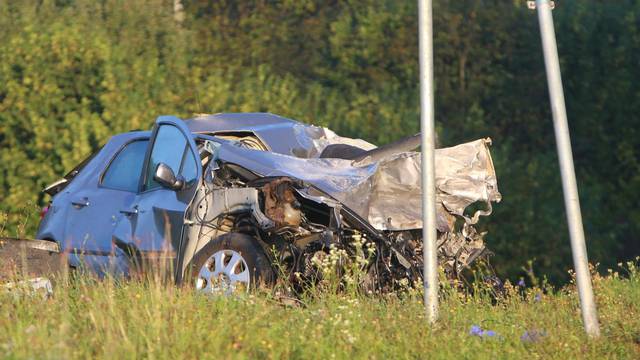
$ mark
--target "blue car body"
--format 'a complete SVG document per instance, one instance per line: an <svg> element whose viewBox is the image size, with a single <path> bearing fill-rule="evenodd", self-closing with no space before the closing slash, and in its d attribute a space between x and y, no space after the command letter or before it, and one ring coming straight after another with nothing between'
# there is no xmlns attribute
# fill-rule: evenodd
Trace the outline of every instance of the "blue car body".
<svg viewBox="0 0 640 360"><path fill-rule="evenodd" d="M377 147L362 140L339 137L328 129L306 125L273 114L248 113L210 115L185 121L173 116L159 116L152 131L136 131L115 135L99 150L65 177L44 189L52 198L35 237L57 242L72 267L85 267L98 274L128 275L136 260L152 258L170 259L176 280L180 281L189 262L210 240L227 232L247 231L257 237L265 252L272 247L279 249L281 258L294 257L291 267L302 266L318 251L326 251L331 245L344 246L355 237L366 236L378 250L380 272L392 272L387 265L391 262L401 267L406 276L419 273L422 265L415 245L421 241L421 220L419 204L419 154L403 149L384 149L385 158L371 161ZM442 159L456 158L454 177L467 169L474 170L474 178L461 177L454 182L444 182L438 210L438 230L442 237L441 259L453 274L485 252L482 238L471 227L478 216L490 213L490 203L499 200L493 167L485 139L443 151ZM469 218L463 213L466 206L477 201L489 203L489 209ZM351 153L340 158L323 156L332 145ZM457 218L465 218L465 230L454 228ZM458 196L447 184L464 187ZM231 228L219 224L221 219L231 220Z"/></svg>

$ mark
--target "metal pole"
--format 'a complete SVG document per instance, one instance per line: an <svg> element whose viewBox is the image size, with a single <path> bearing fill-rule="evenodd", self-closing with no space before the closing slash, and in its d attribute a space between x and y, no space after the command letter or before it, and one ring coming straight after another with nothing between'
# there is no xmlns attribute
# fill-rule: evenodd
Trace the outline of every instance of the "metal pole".
<svg viewBox="0 0 640 360"><path fill-rule="evenodd" d="M422 206L423 226L422 233L423 237L424 289L424 299L427 318L430 324L434 324L438 317L438 273L436 239L437 239L435 201L435 140L434 117L433 42L432 0L419 0L418 4L419 12L419 46L420 80L421 130L421 156Z"/></svg>
<svg viewBox="0 0 640 360"><path fill-rule="evenodd" d="M583 321L586 333L592 337L599 337L600 333L598 320L588 263L580 205L574 167L560 70L554 26L551 10L550 0L537 0L536 4L541 34L553 119L563 187L564 197L571 242L572 251Z"/></svg>

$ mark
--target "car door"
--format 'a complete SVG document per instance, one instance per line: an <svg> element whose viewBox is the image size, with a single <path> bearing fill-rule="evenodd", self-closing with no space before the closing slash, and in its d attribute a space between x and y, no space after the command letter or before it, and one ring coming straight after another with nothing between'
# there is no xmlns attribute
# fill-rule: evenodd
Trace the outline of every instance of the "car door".
<svg viewBox="0 0 640 360"><path fill-rule="evenodd" d="M118 210L128 207L135 201L148 144L148 138L135 138L125 143L114 151L114 155L106 162L106 166L98 168L84 186L77 187L67 195L69 209L66 217L65 236L61 247L70 254L70 263L74 266L84 265L100 274L106 270L114 255L111 236L118 219L121 215Z"/></svg>
<svg viewBox="0 0 640 360"><path fill-rule="evenodd" d="M130 208L120 210L126 214L114 232L113 237L118 246L132 249L142 257L160 254L173 257L179 251L185 213L196 192L202 173L197 148L191 133L180 118L170 116L162 116L157 119L152 135L150 146L147 152L140 191ZM159 167L165 176L169 172L174 177L175 183L168 182L158 178L157 174Z"/></svg>

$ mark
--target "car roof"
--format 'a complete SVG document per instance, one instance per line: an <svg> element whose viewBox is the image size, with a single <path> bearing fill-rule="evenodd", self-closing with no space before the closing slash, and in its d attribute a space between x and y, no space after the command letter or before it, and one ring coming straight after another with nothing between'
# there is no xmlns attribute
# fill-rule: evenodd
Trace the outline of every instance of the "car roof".
<svg viewBox="0 0 640 360"><path fill-rule="evenodd" d="M112 136L109 142L116 142L122 144L123 144L131 140L138 138L149 138L151 135L151 131L146 131L134 130L136 131L131 131L124 133L117 134Z"/></svg>
<svg viewBox="0 0 640 360"><path fill-rule="evenodd" d="M221 113L210 115L201 115L191 119L185 120L187 127L194 133L202 133L212 135L250 133L257 137L266 147L270 151L281 154L307 158L314 147L313 141L326 136L324 128L306 124L271 113Z"/></svg>
<svg viewBox="0 0 640 360"><path fill-rule="evenodd" d="M200 115L191 119L185 120L187 126L192 132L199 133L208 133L226 131L253 131L259 133L265 131L275 130L276 128L285 129L291 128L292 126L300 124L300 122L277 115L269 113L263 113L258 112L254 113L221 113L209 115Z"/></svg>

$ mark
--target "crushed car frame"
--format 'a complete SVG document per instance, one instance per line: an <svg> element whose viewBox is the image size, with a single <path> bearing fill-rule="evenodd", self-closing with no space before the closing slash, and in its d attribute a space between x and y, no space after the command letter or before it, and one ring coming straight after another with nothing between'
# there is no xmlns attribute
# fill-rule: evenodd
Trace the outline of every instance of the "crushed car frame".
<svg viewBox="0 0 640 360"><path fill-rule="evenodd" d="M300 286L319 281L318 260L336 248L352 256L358 246L370 249L372 257L365 267L364 286L379 291L392 290L400 279L419 280L422 268L421 241L420 172L419 137L413 136L379 148L363 140L340 137L329 129L304 124L272 114L260 113L200 115L185 121L173 116L160 116L151 132L136 131L113 136L103 147L65 176L43 190L53 197L39 227L37 238L57 242L72 267L86 267L99 274L129 275L148 259L170 259L176 282L192 285L205 292L234 290L240 285L249 288L261 283L271 284L278 276L284 276ZM495 172L489 151L490 139L482 139L436 151L438 256L440 265L448 276L453 277L486 252L483 237L473 226L480 217L491 214L491 203L500 201ZM474 213L466 214L471 204L481 204Z"/></svg>

